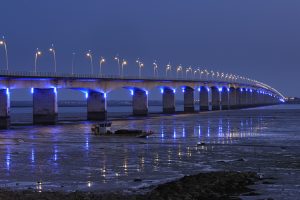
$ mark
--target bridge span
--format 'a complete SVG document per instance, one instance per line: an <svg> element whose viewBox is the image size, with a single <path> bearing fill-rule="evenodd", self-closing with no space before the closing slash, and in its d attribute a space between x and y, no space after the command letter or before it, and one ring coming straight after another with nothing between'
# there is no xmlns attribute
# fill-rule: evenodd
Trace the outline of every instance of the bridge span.
<svg viewBox="0 0 300 200"><path fill-rule="evenodd" d="M125 88L129 90L132 96L132 111L134 115L148 115L148 95L150 90L154 88L159 88L162 96L162 113L175 113L175 96L177 92L184 92L184 111L189 112L236 109L278 104L284 101L285 97L273 88L260 82L247 79L232 79L228 80L219 78L196 78L192 79L159 77L141 77L128 76L124 77L118 76L97 75L67 74L31 72L0 72L0 128L8 128L10 124L10 91L14 89L27 88L31 88L31 92L33 97L33 124L56 124L58 112L57 107L57 89L64 88L69 89L80 90L86 94L87 104L87 112L88 120L105 120L107 117L107 96L110 92L119 88ZM195 105L194 96L195 92L199 92L199 103Z"/></svg>

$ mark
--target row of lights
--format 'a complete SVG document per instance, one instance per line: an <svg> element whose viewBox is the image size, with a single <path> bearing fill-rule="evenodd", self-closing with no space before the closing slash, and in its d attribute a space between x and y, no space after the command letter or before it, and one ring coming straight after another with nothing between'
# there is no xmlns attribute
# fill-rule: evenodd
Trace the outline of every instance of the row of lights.
<svg viewBox="0 0 300 200"><path fill-rule="evenodd" d="M214 79L215 78L227 81L235 81L239 80L251 83L258 86L271 90L277 93L281 96L285 97L275 89L264 83L251 79L242 76L231 74L219 72L210 71L206 69L201 70L200 68L193 69L191 66L184 68L181 64L176 67L176 77L179 78L179 77L183 78L185 72L185 78L188 78L190 76L197 78L197 73L199 76L199 80L203 77ZM119 76L124 77L124 66L128 65L128 60L122 59L117 55L113 59L117 61L118 66ZM4 46L5 51L6 65L6 70L9 70L8 58L7 43L3 35L0 41L0 46ZM56 53L55 47L52 43L48 51L53 54L54 68L55 73L57 72ZM94 71L93 56L91 50L86 53L86 57L90 60L91 72L93 75ZM37 48L35 52L34 72L37 72L37 67L38 57L42 56L42 52ZM139 77L143 76L142 75L142 69L144 68L144 64L139 58L136 60L139 70ZM99 59L99 74L102 75L102 65L107 61L102 55ZM158 77L158 66L157 61L153 61L153 73L154 77ZM172 70L172 65L171 67L170 61L165 67L165 75L167 78ZM72 74L74 74L75 54L73 51L72 64Z"/></svg>
<svg viewBox="0 0 300 200"><path fill-rule="evenodd" d="M210 74L212 79L216 76L218 78L222 78L230 80L236 80L240 79L249 81L251 80L241 76L230 74L221 73L219 72L209 71L206 69L200 71L200 68L194 69L190 66L184 69L181 64L176 67L176 77L179 78L180 74L182 79L185 70L185 76L187 79L189 75L193 75L196 79L196 75L199 74L200 79L204 74L207 79ZM114 58L118 64L119 75L122 76L124 75L123 68L129 63L125 59L121 59L117 54ZM55 44L51 44L49 51L53 55L54 67L54 72L57 73L56 52L54 45ZM8 60L7 43L4 37L0 41L0 46L4 46L5 50L6 58L6 70L9 70ZM37 72L38 57L42 56L42 52L37 48L34 55L34 72ZM86 54L86 56L90 61L91 71L92 75L94 73L93 55L90 49ZM142 68L144 68L144 63L138 58L136 62L139 68L139 77L143 76L142 75ZM99 60L99 74L102 74L102 65L107 61L102 55ZM157 61L153 61L153 75L158 77L158 66ZM172 70L172 67L169 61L165 68L165 72L166 78ZM72 75L74 72L74 68L75 54L73 51L72 64Z"/></svg>

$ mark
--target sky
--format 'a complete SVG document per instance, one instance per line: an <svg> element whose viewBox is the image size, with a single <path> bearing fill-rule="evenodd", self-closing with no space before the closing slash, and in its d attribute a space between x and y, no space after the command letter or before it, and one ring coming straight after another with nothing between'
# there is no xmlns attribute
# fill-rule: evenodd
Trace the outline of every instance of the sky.
<svg viewBox="0 0 300 200"><path fill-rule="evenodd" d="M287 96L300 96L299 82L300 64L300 0L294 0L191 0L187 1L173 0L62 0L43 1L39 0L0 0L0 35L4 35L7 41L9 57L9 67L11 71L33 71L35 49L39 48L44 54L38 59L37 71L54 71L53 58L48 50L51 44L55 46L57 58L57 72L71 72L72 55L75 51L75 73L89 73L90 69L89 61L85 56L86 51L91 50L94 60L94 72L99 71L98 61L101 55L108 61L103 66L103 74L118 74L117 62L112 58L117 54L128 61L125 71L125 75L138 75L138 67L135 61L138 57L146 64L141 74L148 75L153 75L152 62L157 59L160 69L160 73L164 73L166 64L170 62L173 68L181 64L186 67L191 66L238 74L267 83ZM0 68L5 70L4 48L0 48ZM16 96L24 96L22 92Z"/></svg>

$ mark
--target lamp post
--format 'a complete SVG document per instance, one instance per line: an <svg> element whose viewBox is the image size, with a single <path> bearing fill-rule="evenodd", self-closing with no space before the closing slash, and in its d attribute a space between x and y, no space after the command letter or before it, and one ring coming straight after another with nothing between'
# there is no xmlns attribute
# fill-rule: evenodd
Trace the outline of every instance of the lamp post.
<svg viewBox="0 0 300 200"><path fill-rule="evenodd" d="M187 78L188 72L191 72L192 74L192 67L191 66L187 68L186 71L186 80Z"/></svg>
<svg viewBox="0 0 300 200"><path fill-rule="evenodd" d="M76 55L74 51L72 54L72 67L71 65L72 69L71 70L73 76L74 72L75 59L75 55Z"/></svg>
<svg viewBox="0 0 300 200"><path fill-rule="evenodd" d="M104 61L106 61L104 57L101 56L100 60L99 61L99 68L100 66L99 70L99 74L102 75L102 64L106 62Z"/></svg>
<svg viewBox="0 0 300 200"><path fill-rule="evenodd" d="M154 78L156 75L156 73L158 77L158 65L156 61L154 61L153 66Z"/></svg>
<svg viewBox="0 0 300 200"><path fill-rule="evenodd" d="M34 71L36 74L37 70L37 61L38 57L42 55L42 52L38 50L40 49L37 48L35 54L35 66Z"/></svg>
<svg viewBox="0 0 300 200"><path fill-rule="evenodd" d="M139 57L136 61L137 65L138 63L139 71L139 78L141 78L141 70L144 66L144 65L139 59Z"/></svg>
<svg viewBox="0 0 300 200"><path fill-rule="evenodd" d="M114 60L116 60L118 65L118 69L119 77L121 75L120 64L120 59L118 55L118 53L114 58Z"/></svg>
<svg viewBox="0 0 300 200"><path fill-rule="evenodd" d="M8 71L9 70L8 65L8 57L7 44L4 37L3 35L2 40L0 40L0 45L2 46L3 45L5 50L6 64L6 70Z"/></svg>
<svg viewBox="0 0 300 200"><path fill-rule="evenodd" d="M90 59L91 70L92 75L93 73L93 60L91 51L89 50L87 54L86 52L86 56Z"/></svg>
<svg viewBox="0 0 300 200"><path fill-rule="evenodd" d="M56 53L53 43L49 49L50 52L53 53L54 65L54 70L56 74L57 71L56 58Z"/></svg>
<svg viewBox="0 0 300 200"><path fill-rule="evenodd" d="M170 61L166 66L166 78L168 75L168 71L171 71L171 66Z"/></svg>
<svg viewBox="0 0 300 200"><path fill-rule="evenodd" d="M182 72L182 68L181 64L177 67L176 72L176 76L178 79L178 73L181 72Z"/></svg>
<svg viewBox="0 0 300 200"><path fill-rule="evenodd" d="M126 64L127 66L127 61L124 59L123 58L121 65L121 75L123 78L124 74L124 70L123 69Z"/></svg>

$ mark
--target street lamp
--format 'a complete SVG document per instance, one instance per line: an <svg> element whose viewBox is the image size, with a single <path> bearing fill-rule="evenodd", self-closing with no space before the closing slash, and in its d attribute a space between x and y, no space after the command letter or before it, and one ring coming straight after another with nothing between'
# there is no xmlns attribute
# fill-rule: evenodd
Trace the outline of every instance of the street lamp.
<svg viewBox="0 0 300 200"><path fill-rule="evenodd" d="M191 66L187 68L186 71L186 80L187 78L188 72L191 72L192 74L192 67Z"/></svg>
<svg viewBox="0 0 300 200"><path fill-rule="evenodd" d="M124 74L123 69L126 64L127 66L127 62L124 58L122 61L121 68L121 76L123 77Z"/></svg>
<svg viewBox="0 0 300 200"><path fill-rule="evenodd" d="M9 67L8 69L8 55L7 48L7 44L3 35L2 40L0 40L0 45L2 46L3 45L5 50L6 64L6 69L8 72Z"/></svg>
<svg viewBox="0 0 300 200"><path fill-rule="evenodd" d="M86 52L86 56L90 59L91 68L91 72L93 75L93 60L91 51L89 50L87 54Z"/></svg>
<svg viewBox="0 0 300 200"><path fill-rule="evenodd" d="M38 50L40 49L37 48L35 54L35 67L34 71L36 74L37 70L37 61L38 57L42 55L42 52Z"/></svg>
<svg viewBox="0 0 300 200"><path fill-rule="evenodd" d="M57 72L56 59L56 52L53 44L52 44L50 49L49 47L49 51L53 53L54 64L54 68L55 74Z"/></svg>
<svg viewBox="0 0 300 200"><path fill-rule="evenodd" d="M166 78L168 75L168 71L171 71L171 66L170 61L166 66Z"/></svg>
<svg viewBox="0 0 300 200"><path fill-rule="evenodd" d="M156 75L156 73L158 77L158 65L156 61L155 60L153 64L153 68L154 72L153 70L154 74L154 78Z"/></svg>
<svg viewBox="0 0 300 200"><path fill-rule="evenodd" d="M181 64L177 67L176 72L176 76L178 79L178 73L181 72L182 74L182 68Z"/></svg>
<svg viewBox="0 0 300 200"><path fill-rule="evenodd" d="M144 65L139 59L139 57L136 61L137 65L138 63L139 71L139 76L141 79L141 70L144 66Z"/></svg>
<svg viewBox="0 0 300 200"><path fill-rule="evenodd" d="M104 57L101 56L101 57L99 61L99 68L100 66L99 72L101 76L102 74L102 64L106 62L104 61L106 61Z"/></svg>
<svg viewBox="0 0 300 200"><path fill-rule="evenodd" d="M72 54L72 64L71 68L72 66L71 72L72 70L72 76L74 73L74 69L75 59L75 55L76 55L74 51Z"/></svg>
<svg viewBox="0 0 300 200"><path fill-rule="evenodd" d="M119 77L121 75L120 64L120 59L118 55L118 53L114 58L115 61L116 59L118 66Z"/></svg>

